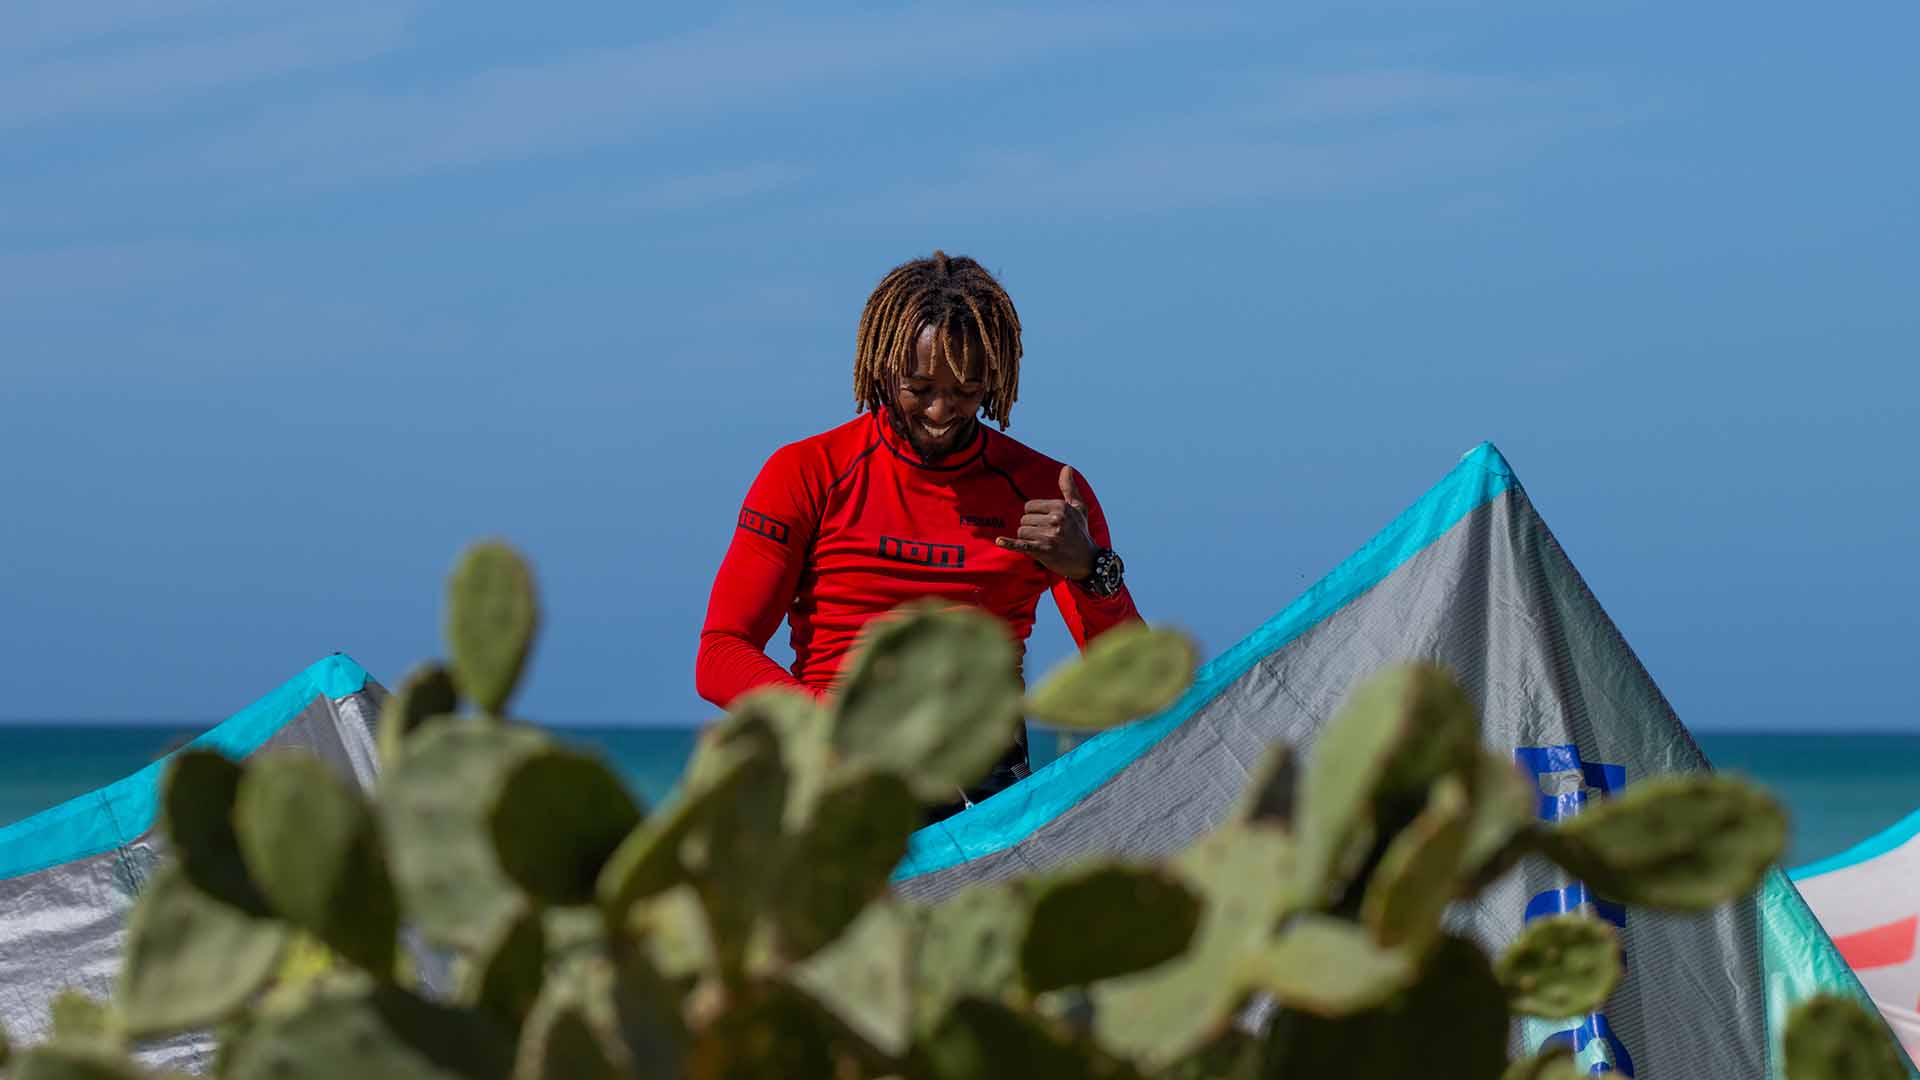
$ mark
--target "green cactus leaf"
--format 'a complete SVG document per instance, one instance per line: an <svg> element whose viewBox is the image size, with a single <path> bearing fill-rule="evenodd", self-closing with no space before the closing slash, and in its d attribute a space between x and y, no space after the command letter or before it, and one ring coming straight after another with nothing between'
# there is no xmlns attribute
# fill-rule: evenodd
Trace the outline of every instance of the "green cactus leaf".
<svg viewBox="0 0 1920 1080"><path fill-rule="evenodd" d="M1384 1006L1337 1017L1324 1017L1293 1009L1279 1009L1268 1026L1265 1050L1265 1075L1292 1077L1419 1077L1423 1080L1483 1080L1498 1076L1505 1067L1510 1022L1503 992L1485 955L1471 941L1447 935L1436 942L1428 954L1422 976ZM1434 1053L1434 1047L1446 1047L1446 1053Z"/></svg>
<svg viewBox="0 0 1920 1080"><path fill-rule="evenodd" d="M1472 803L1466 847L1461 859L1469 890L1490 882L1509 867L1522 851L1515 841L1536 822L1537 789L1520 771L1511 758L1482 749L1479 753L1469 785Z"/></svg>
<svg viewBox="0 0 1920 1080"><path fill-rule="evenodd" d="M1576 1066L1573 1051L1565 1045L1557 1044L1535 1056L1511 1062L1501 1076L1501 1080L1581 1080L1587 1075Z"/></svg>
<svg viewBox="0 0 1920 1080"><path fill-rule="evenodd" d="M564 905L591 903L596 881L609 856L641 821L641 811L619 777L593 756L560 749L548 749L522 757L505 773L488 817L500 869L524 891L541 902Z"/></svg>
<svg viewBox="0 0 1920 1080"><path fill-rule="evenodd" d="M397 761L407 738L431 718L456 712L460 703L450 671L438 663L417 665L403 680L398 689L389 696L382 707L377 734L378 755L382 763L389 767Z"/></svg>
<svg viewBox="0 0 1920 1080"><path fill-rule="evenodd" d="M1419 974L1418 958L1408 950L1382 947L1363 928L1345 920L1308 913L1297 916L1269 946L1247 953L1240 965L1243 984L1272 995L1282 1005L1321 1016L1341 1016L1379 1006L1411 984Z"/></svg>
<svg viewBox="0 0 1920 1080"><path fill-rule="evenodd" d="M833 706L830 741L838 759L897 773L908 779L924 802L941 803L982 779L1015 741L1021 718L1021 693L1015 676L1016 652L1003 623L984 612L969 609L937 610L925 605L909 605L894 617L876 621L851 663L847 680Z"/></svg>
<svg viewBox="0 0 1920 1080"><path fill-rule="evenodd" d="M1056 1024L990 999L967 997L953 1003L918 1049L916 1057L927 1080L974 1080L983 1076L1000 1080L1126 1080L1139 1076L1130 1066L1101 1052L1093 1044L1077 1041Z"/></svg>
<svg viewBox="0 0 1920 1080"><path fill-rule="evenodd" d="M1909 1074L1883 1020L1852 999L1834 995L1818 995L1799 1004L1790 1013L1784 1037L1787 1080L1904 1080Z"/></svg>
<svg viewBox="0 0 1920 1080"><path fill-rule="evenodd" d="M1153 1080L1256 1080L1260 1075L1260 1040L1237 1030L1230 1030L1175 1063L1153 1073Z"/></svg>
<svg viewBox="0 0 1920 1080"><path fill-rule="evenodd" d="M1245 955L1240 962L1241 984L1269 994L1287 1007L1322 1017L1341 1017L1375 1007L1406 988L1419 976L1419 960L1406 949L1389 949L1376 944L1363 928L1346 920L1305 913L1294 918L1274 943Z"/></svg>
<svg viewBox="0 0 1920 1080"><path fill-rule="evenodd" d="M63 1042L94 1042L109 1046L117 1046L121 1038L121 1022L109 1003L70 988L57 993L49 1003L51 1038Z"/></svg>
<svg viewBox="0 0 1920 1080"><path fill-rule="evenodd" d="M505 777L519 760L544 748L548 741L533 729L511 725L481 725L443 720L429 725L412 740L407 753L382 778L378 808L390 856L393 878L409 920L434 941L468 950L483 949L529 902L499 866L488 821L493 799Z"/></svg>
<svg viewBox="0 0 1920 1080"><path fill-rule="evenodd" d="M45 1043L27 1050L12 1061L9 1076L10 1080L144 1080L150 1075L126 1059L123 1054L108 1047L90 1044L71 1045L55 1043Z"/></svg>
<svg viewBox="0 0 1920 1080"><path fill-rule="evenodd" d="M1747 894L1783 852L1787 821L1778 804L1761 790L1722 774L1686 774L1653 777L1629 786L1622 794L1600 801L1554 827L1534 833L1543 852L1606 899L1669 910L1700 911Z"/></svg>
<svg viewBox="0 0 1920 1080"><path fill-rule="evenodd" d="M1030 898L1024 883L1000 881L976 884L931 907L917 909L919 943L914 974L914 1011L916 1030L926 1032L943 1017L954 1002L968 996L999 1000L1015 993L1019 987L1019 944L1030 913Z"/></svg>
<svg viewBox="0 0 1920 1080"><path fill-rule="evenodd" d="M1407 827L1393 837L1368 881L1359 914L1382 947L1409 945L1418 950L1438 931L1441 913L1458 892L1465 849L1469 839L1470 812L1466 787L1457 777L1447 776L1435 783L1428 805Z"/></svg>
<svg viewBox="0 0 1920 1080"><path fill-rule="evenodd" d="M1225 827L1207 835L1175 857L1170 865L1204 901L1199 923L1186 953L1157 968L1099 983L1092 988L1095 1033L1103 1045L1151 1067L1165 1067L1198 1052L1226 1034L1234 1016L1251 991L1244 981L1231 977L1247 954L1265 948L1287 908L1293 857L1293 843L1282 829L1258 823Z"/></svg>
<svg viewBox="0 0 1920 1080"><path fill-rule="evenodd" d="M469 957L456 998L456 1003L488 1013L506 1026L517 1029L538 997L544 980L547 957L547 941L542 914L529 911L507 924L488 948Z"/></svg>
<svg viewBox="0 0 1920 1080"><path fill-rule="evenodd" d="M635 956L614 957L590 953L575 958L548 978L520 1031L515 1080L574 1080L578 1078L621 1078L639 1075L674 1077L685 1039L665 984Z"/></svg>
<svg viewBox="0 0 1920 1080"><path fill-rule="evenodd" d="M916 939L914 922L898 903L882 899L868 906L839 939L790 970L787 977L884 1054L897 1057L906 1053L912 1039L912 959Z"/></svg>
<svg viewBox="0 0 1920 1080"><path fill-rule="evenodd" d="M1246 823L1258 823L1290 828L1293 822L1299 779L1299 771L1296 753L1290 744L1279 741L1268 748L1242 793L1239 804L1230 820Z"/></svg>
<svg viewBox="0 0 1920 1080"><path fill-rule="evenodd" d="M1105 863L1085 866L1050 878L1036 890L1020 952L1021 973L1028 991L1036 994L1146 970L1179 956L1188 946L1200 922L1202 907L1200 896L1173 871L1150 867Z"/></svg>
<svg viewBox="0 0 1920 1080"><path fill-rule="evenodd" d="M788 779L788 794L785 824L787 831L797 834L805 829L806 822L830 778L842 771L834 766L829 716L810 694L781 688L768 688L749 693L736 700L722 728L753 732L752 738L771 738L780 748ZM733 738L747 737L736 733Z"/></svg>
<svg viewBox="0 0 1920 1080"><path fill-rule="evenodd" d="M782 955L791 960L803 959L832 942L876 898L887 892L891 873L906 853L908 839L921 822L923 809L904 779L887 772L865 772L838 778L820 795L803 832L792 838L783 857L787 867L768 911L775 924Z"/></svg>
<svg viewBox="0 0 1920 1080"><path fill-rule="evenodd" d="M211 750L185 749L175 754L167 766L162 797L164 830L176 857L195 886L227 904L256 917L269 915L269 904L248 873L234 828L233 813L243 766Z"/></svg>
<svg viewBox="0 0 1920 1080"><path fill-rule="evenodd" d="M116 999L126 1031L135 1038L163 1035L211 1025L239 1014L252 996L273 977L290 931L284 923L230 906L198 889L178 862L161 866L133 909Z"/></svg>
<svg viewBox="0 0 1920 1080"><path fill-rule="evenodd" d="M1380 834L1394 832L1421 810L1431 784L1442 775L1472 773L1479 754L1477 718L1470 702L1443 669L1425 664L1392 668L1359 684L1315 743L1310 769L1302 782L1298 807L1300 840L1298 885L1307 906L1321 906L1336 901L1356 875Z"/></svg>
<svg viewBox="0 0 1920 1080"><path fill-rule="evenodd" d="M474 702L483 714L501 716L519 680L534 640L539 617L537 596L531 571L519 554L501 542L482 542L464 550L448 582L445 633L449 645L451 674L464 697Z"/></svg>
<svg viewBox="0 0 1920 1080"><path fill-rule="evenodd" d="M232 1050L227 1075L232 1080L300 1080L351 1077L355 1080L507 1080L513 1063L511 1035L481 1013L432 1003L392 986L379 985L355 993L319 995L298 1010L263 1017Z"/></svg>
<svg viewBox="0 0 1920 1080"><path fill-rule="evenodd" d="M634 941L663 979L688 987L702 977L717 973L718 958L698 892L690 885L681 884L631 906L624 929L630 940Z"/></svg>
<svg viewBox="0 0 1920 1080"><path fill-rule="evenodd" d="M249 872L277 912L377 978L393 974L398 920L397 903L380 847L377 827L368 806L328 765L304 749L271 751L253 760L241 778L234 809L236 835Z"/></svg>
<svg viewBox="0 0 1920 1080"><path fill-rule="evenodd" d="M1518 1013L1550 1019L1580 1015L1600 1008L1622 975L1620 945L1612 930L1605 924L1584 915L1562 915L1532 921L1498 958L1494 969L1507 993L1511 1009Z"/></svg>
<svg viewBox="0 0 1920 1080"><path fill-rule="evenodd" d="M1050 726L1065 730L1098 730L1119 726L1169 707L1191 685L1197 662L1197 648L1190 637L1174 630L1151 628L1142 623L1132 623L1113 628L1091 642L1082 655L1060 664L1027 698L1027 712Z"/></svg>
<svg viewBox="0 0 1920 1080"><path fill-rule="evenodd" d="M687 1057L686 1072L690 1080L785 1080L795 1077L877 1076L886 1069L886 1059L800 988L789 984L774 982L753 985L693 1038Z"/></svg>

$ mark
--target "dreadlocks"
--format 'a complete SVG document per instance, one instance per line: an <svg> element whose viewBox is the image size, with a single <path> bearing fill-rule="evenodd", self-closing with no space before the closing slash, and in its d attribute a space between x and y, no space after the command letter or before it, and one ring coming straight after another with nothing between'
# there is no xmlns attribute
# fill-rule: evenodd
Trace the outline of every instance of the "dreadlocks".
<svg viewBox="0 0 1920 1080"><path fill-rule="evenodd" d="M916 339L924 327L935 327L935 357L962 379L966 338L976 332L986 348L982 413L1005 430L1018 392L1019 363L1022 353L1019 318L1010 297L991 274L970 257L951 258L937 249L931 257L904 263L890 271L868 298L859 324L854 371L854 396L859 408L880 412L892 378L909 368Z"/></svg>

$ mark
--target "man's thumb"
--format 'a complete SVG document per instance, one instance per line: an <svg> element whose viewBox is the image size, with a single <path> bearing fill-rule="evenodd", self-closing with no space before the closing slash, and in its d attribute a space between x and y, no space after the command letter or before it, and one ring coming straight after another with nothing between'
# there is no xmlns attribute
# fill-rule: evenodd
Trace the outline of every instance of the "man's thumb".
<svg viewBox="0 0 1920 1080"><path fill-rule="evenodd" d="M1077 507L1082 505L1079 498L1072 468L1068 466L1063 466L1060 476L1060 490L1065 501Z"/></svg>

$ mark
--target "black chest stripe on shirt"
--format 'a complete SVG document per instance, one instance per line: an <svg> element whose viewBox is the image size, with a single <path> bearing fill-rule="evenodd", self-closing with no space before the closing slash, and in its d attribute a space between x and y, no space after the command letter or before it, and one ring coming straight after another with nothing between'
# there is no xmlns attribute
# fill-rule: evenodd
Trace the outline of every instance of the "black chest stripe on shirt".
<svg viewBox="0 0 1920 1080"><path fill-rule="evenodd" d="M784 522L743 505L738 518L738 528L765 537L783 545L787 544L790 533L789 526Z"/></svg>

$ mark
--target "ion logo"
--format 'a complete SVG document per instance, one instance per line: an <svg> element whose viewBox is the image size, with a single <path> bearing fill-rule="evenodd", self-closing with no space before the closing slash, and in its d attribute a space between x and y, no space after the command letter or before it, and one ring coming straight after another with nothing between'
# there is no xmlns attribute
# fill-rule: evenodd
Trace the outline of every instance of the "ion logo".
<svg viewBox="0 0 1920 1080"><path fill-rule="evenodd" d="M879 557L941 569L959 568L964 565L965 552L963 546L908 540L884 536L879 539L878 553Z"/></svg>
<svg viewBox="0 0 1920 1080"><path fill-rule="evenodd" d="M1582 762L1577 746L1569 744L1543 747L1520 747L1514 751L1516 763L1533 778L1538 794L1536 812L1541 821L1556 822L1580 812L1591 800L1609 795L1625 787L1626 779L1624 766ZM1578 1054L1597 1040L1604 1047L1607 1059L1592 1065L1588 1073L1595 1075L1617 1072L1629 1078L1635 1075L1632 1057L1604 1014L1596 1012L1584 1017L1576 1026L1555 1032L1546 1038L1542 1046L1565 1045ZM1531 897L1523 914L1523 922L1589 908L1596 917L1624 930L1628 916L1625 907L1595 898L1583 883L1576 882L1567 887L1543 891Z"/></svg>
<svg viewBox="0 0 1920 1080"><path fill-rule="evenodd" d="M744 506L740 512L738 522L739 528L773 540L784 545L788 542L789 528L787 524L779 520Z"/></svg>

